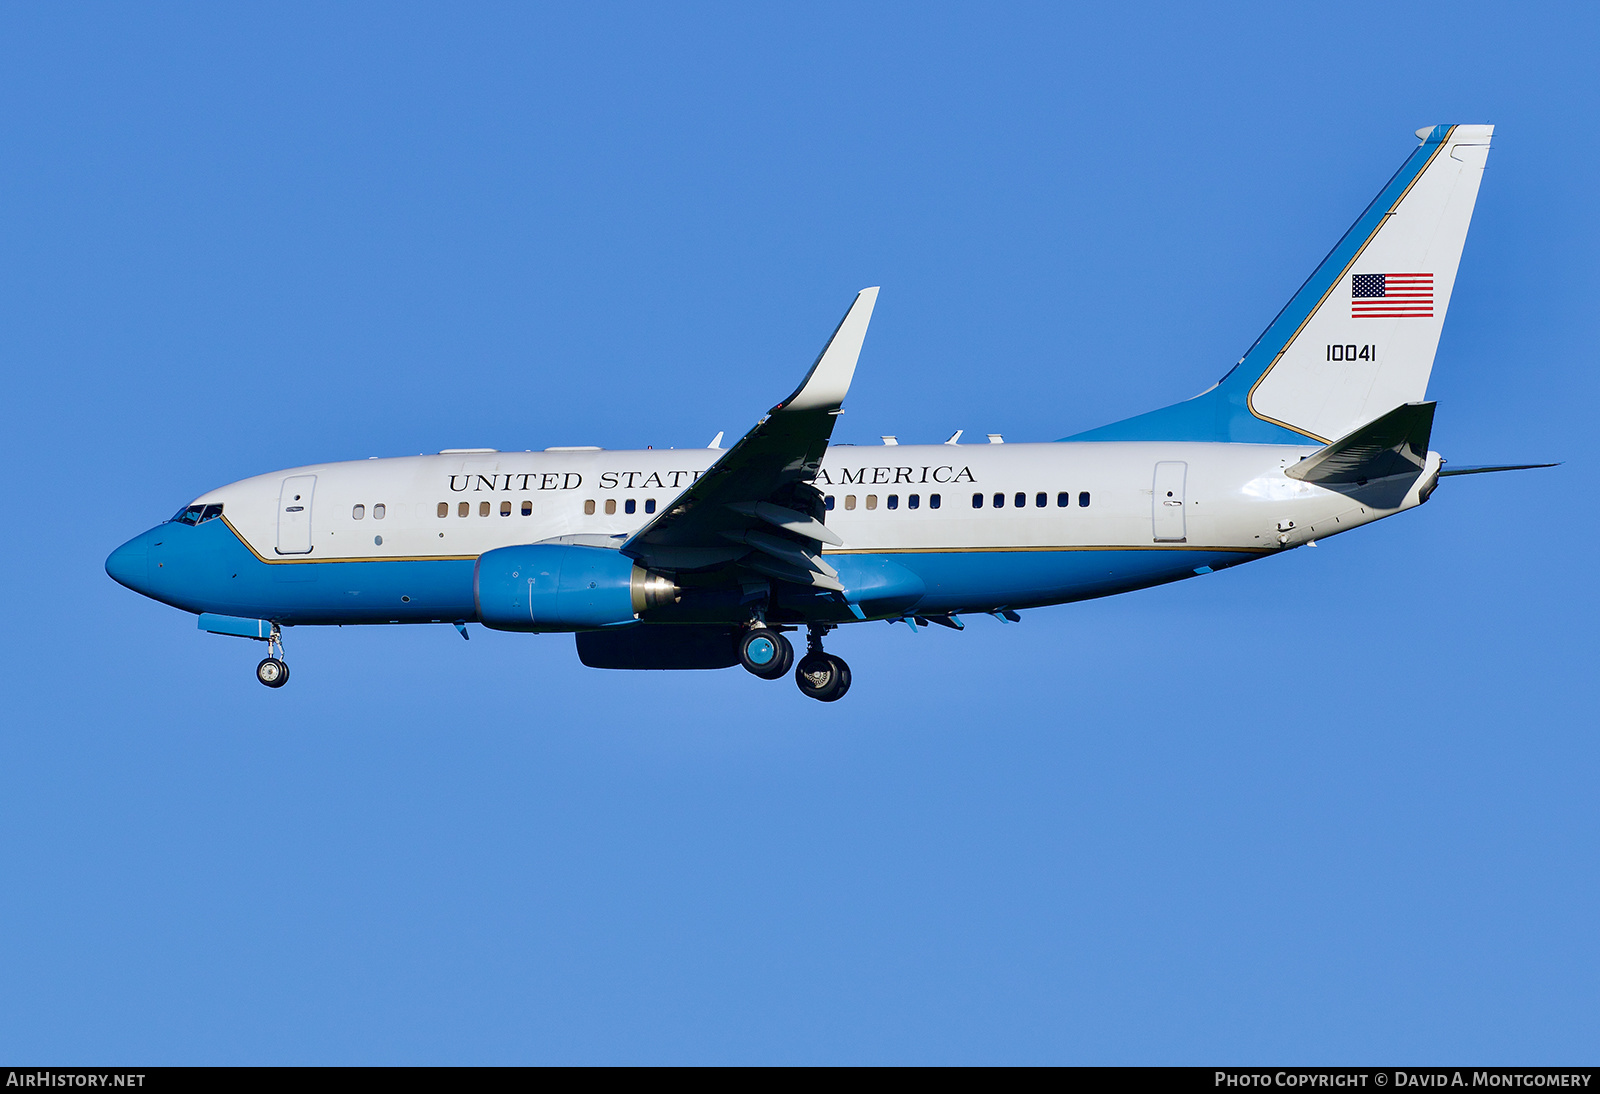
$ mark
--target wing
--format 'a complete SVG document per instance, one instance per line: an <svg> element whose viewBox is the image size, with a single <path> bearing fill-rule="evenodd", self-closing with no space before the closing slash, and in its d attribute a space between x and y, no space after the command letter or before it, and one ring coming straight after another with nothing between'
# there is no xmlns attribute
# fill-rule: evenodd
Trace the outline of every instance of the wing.
<svg viewBox="0 0 1600 1094"><path fill-rule="evenodd" d="M876 287L861 290L798 389L776 407L665 509L624 544L621 552L659 570L699 570L737 562L769 577L839 592L837 572L820 558L822 542L839 545L843 542L825 526L821 493L812 485L851 382L878 292Z"/></svg>

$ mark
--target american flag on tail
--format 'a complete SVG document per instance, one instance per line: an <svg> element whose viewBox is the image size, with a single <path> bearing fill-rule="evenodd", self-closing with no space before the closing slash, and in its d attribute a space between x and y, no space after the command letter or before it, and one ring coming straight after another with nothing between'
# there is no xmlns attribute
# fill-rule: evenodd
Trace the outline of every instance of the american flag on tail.
<svg viewBox="0 0 1600 1094"><path fill-rule="evenodd" d="M1352 318L1432 317L1434 301L1433 273L1388 273L1384 274L1358 274L1352 276Z"/></svg>

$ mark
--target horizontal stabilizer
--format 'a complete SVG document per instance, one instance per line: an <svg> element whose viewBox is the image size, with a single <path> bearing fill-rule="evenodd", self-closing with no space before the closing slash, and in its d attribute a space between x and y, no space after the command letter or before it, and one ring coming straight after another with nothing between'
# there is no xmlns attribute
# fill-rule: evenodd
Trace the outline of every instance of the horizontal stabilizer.
<svg viewBox="0 0 1600 1094"><path fill-rule="evenodd" d="M1412 479L1421 474L1427 462L1428 447L1436 402L1405 403L1332 443L1284 472L1290 477L1325 487L1362 486L1371 481L1406 476Z"/></svg>
<svg viewBox="0 0 1600 1094"><path fill-rule="evenodd" d="M1545 468L1560 466L1560 462L1513 465L1470 465L1453 468L1442 469L1439 473L1440 477L1477 474L1510 471Z"/></svg>

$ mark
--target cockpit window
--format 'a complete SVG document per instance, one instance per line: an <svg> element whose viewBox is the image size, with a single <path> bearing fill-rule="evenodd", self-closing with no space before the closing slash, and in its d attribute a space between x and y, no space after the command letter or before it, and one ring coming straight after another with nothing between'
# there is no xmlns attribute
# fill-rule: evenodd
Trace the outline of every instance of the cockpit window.
<svg viewBox="0 0 1600 1094"><path fill-rule="evenodd" d="M191 505L175 514L171 521L189 525L196 525L220 517L223 511L223 504L210 504L208 505Z"/></svg>

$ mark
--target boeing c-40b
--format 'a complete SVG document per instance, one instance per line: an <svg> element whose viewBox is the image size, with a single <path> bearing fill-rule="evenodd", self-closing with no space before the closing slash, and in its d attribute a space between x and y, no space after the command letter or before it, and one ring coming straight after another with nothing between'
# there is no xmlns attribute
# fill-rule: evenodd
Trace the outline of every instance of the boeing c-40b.
<svg viewBox="0 0 1600 1094"><path fill-rule="evenodd" d="M438 623L529 632L572 632L583 664L612 669L743 668L767 680L792 673L803 695L833 702L850 688L850 668L822 645L834 627L874 619L962 629L964 614L1018 620L1018 611L1145 588L1264 558L1408 510L1428 500L1441 477L1510 467L1450 467L1428 446L1435 405L1424 396L1490 144L1491 125L1444 125L1417 131L1422 142L1234 368L1201 396L1052 443L941 444L828 447L862 348L878 289L861 290L802 383L730 449L680 450L445 451L436 455L314 465L250 478L212 491L111 553L106 571L126 587L199 616L199 629L267 642L256 676L270 688L288 681L280 628L300 625ZM807 650L797 663L789 635L805 630Z"/></svg>

